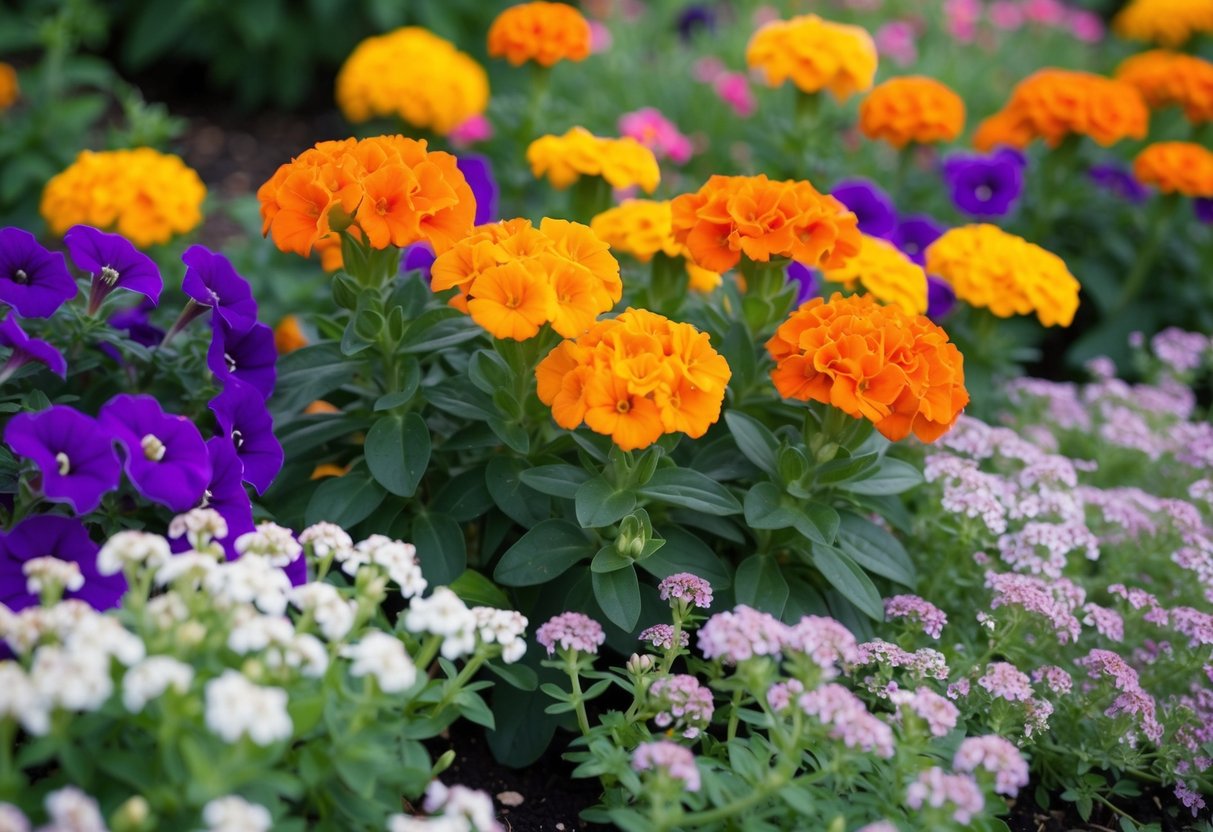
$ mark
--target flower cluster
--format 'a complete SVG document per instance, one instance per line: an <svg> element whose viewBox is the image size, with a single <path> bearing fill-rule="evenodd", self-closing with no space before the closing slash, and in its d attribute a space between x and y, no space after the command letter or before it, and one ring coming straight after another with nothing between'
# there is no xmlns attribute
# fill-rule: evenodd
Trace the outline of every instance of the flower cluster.
<svg viewBox="0 0 1213 832"><path fill-rule="evenodd" d="M1135 178L1143 184L1156 186L1162 193L1176 193L1191 197L1213 197L1213 152L1198 144L1191 142L1174 141L1152 143L1141 151L1134 160L1133 170Z"/></svg>
<svg viewBox="0 0 1213 832"><path fill-rule="evenodd" d="M1131 0L1117 15L1113 22L1114 30L1124 37L1158 43L1170 47L1181 46L1194 36L1203 33L1213 33L1213 8L1203 0Z"/></svg>
<svg viewBox="0 0 1213 832"><path fill-rule="evenodd" d="M545 648L549 656L554 655L558 649L569 651L577 651L590 654L596 654L599 648L605 641L605 634L600 624L582 613L569 611L553 618L538 628L535 636L538 643Z"/></svg>
<svg viewBox="0 0 1213 832"><path fill-rule="evenodd" d="M720 274L698 266L690 259L688 249L673 238L673 215L670 201L630 199L595 216L591 222L592 230L615 251L626 253L642 262L647 262L659 254L684 259L690 287L697 291L710 291L722 283Z"/></svg>
<svg viewBox="0 0 1213 832"><path fill-rule="evenodd" d="M100 152L82 151L71 165L48 181L41 197L40 212L53 232L61 235L74 225L80 224L115 230L141 247L166 243L174 236L191 231L202 222L201 207L207 191L198 175L177 156L163 154L150 148Z"/></svg>
<svg viewBox="0 0 1213 832"><path fill-rule="evenodd" d="M667 158L678 165L688 161L694 152L693 144L690 138L683 134L674 123L664 116L660 110L652 107L647 107L621 115L618 121L618 126L621 136L633 138L650 149L659 158Z"/></svg>
<svg viewBox="0 0 1213 832"><path fill-rule="evenodd" d="M591 34L589 24L576 8L559 2L529 2L507 8L493 21L488 34L488 55L495 57L503 57L515 67L531 60L543 67L549 67L562 60L581 61L590 54Z"/></svg>
<svg viewBox="0 0 1213 832"><path fill-rule="evenodd" d="M954 141L964 129L965 113L964 102L955 92L940 82L926 76L906 76L891 79L876 86L861 102L859 112L859 128L864 135L873 140L882 140L899 149L913 143L926 144Z"/></svg>
<svg viewBox="0 0 1213 832"><path fill-rule="evenodd" d="M958 299L976 307L985 308L998 317L1035 313L1042 325L1070 326L1079 303L1079 284L1059 257L991 224L977 224L950 229L930 245L926 253L926 270L949 283Z"/></svg>
<svg viewBox="0 0 1213 832"><path fill-rule="evenodd" d="M638 187L651 194L660 182L660 169L652 150L633 138L606 138L595 136L583 127L575 126L562 135L545 135L533 141L527 148L526 158L535 177L545 177L557 189L567 188L583 177L602 177L612 188L621 189Z"/></svg>
<svg viewBox="0 0 1213 832"><path fill-rule="evenodd" d="M810 14L767 23L755 33L747 46L746 59L750 68L760 71L771 86L778 86L790 80L803 93L812 94L824 90L830 91L838 101L844 101L856 93L869 89L873 83L878 61L876 46L868 33L860 27L830 22Z"/></svg>
<svg viewBox="0 0 1213 832"><path fill-rule="evenodd" d="M970 398L964 386L963 357L943 330L921 315L911 315L896 306L882 306L868 295L844 297L837 293L827 301L819 297L805 303L781 325L766 346L777 365L771 376L781 397L831 404L854 418L868 418L884 436L896 441L913 432L923 442L934 441L951 427Z"/></svg>
<svg viewBox="0 0 1213 832"><path fill-rule="evenodd" d="M599 314L609 311L622 295L619 266L608 247L589 227L564 220L544 218L537 229L525 218L479 226L436 259L431 268L431 287L435 292L456 289L450 304L467 312L473 320L497 338L523 340L534 337L546 322L562 337L575 338L590 330Z"/></svg>
<svg viewBox="0 0 1213 832"><path fill-rule="evenodd" d="M405 27L383 35L369 38L360 43L348 57L337 76L336 89L337 102L346 118L354 122L363 122L373 117L397 116L410 125L444 135L486 109L489 97L488 77L483 68L471 57L456 49L454 45L421 27Z"/></svg>
<svg viewBox="0 0 1213 832"><path fill-rule="evenodd" d="M921 266L914 262L891 243L881 238L863 235L859 251L838 268L822 268L822 275L827 281L841 284L850 292L862 286L863 291L883 303L895 305L910 315L926 313L928 304L928 287L926 274Z"/></svg>
<svg viewBox="0 0 1213 832"><path fill-rule="evenodd" d="M1213 120L1213 63L1199 57L1166 50L1150 50L1130 57L1120 64L1116 71L1116 78L1137 88L1151 108L1161 108L1174 105L1182 108L1188 120L1194 124L1201 124Z"/></svg>
<svg viewBox="0 0 1213 832"><path fill-rule="evenodd" d="M561 342L536 368L538 397L551 408L555 423L571 431L584 422L592 431L609 436L621 450L644 449L665 433L682 432L693 438L701 437L719 417L731 371L723 357L713 349L708 335L693 327L644 310L630 308L613 319L600 322L578 339Z"/></svg>

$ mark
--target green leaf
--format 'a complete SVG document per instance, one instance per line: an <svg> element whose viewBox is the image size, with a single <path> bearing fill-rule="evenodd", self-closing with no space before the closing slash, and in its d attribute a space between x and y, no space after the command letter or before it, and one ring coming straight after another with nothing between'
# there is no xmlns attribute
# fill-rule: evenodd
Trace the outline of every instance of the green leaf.
<svg viewBox="0 0 1213 832"><path fill-rule="evenodd" d="M777 451L779 443L775 436L763 425L755 419L739 411L730 410L724 413L725 421L739 448L743 455L770 476L777 476Z"/></svg>
<svg viewBox="0 0 1213 832"><path fill-rule="evenodd" d="M884 616L883 602L880 594L868 576L848 555L832 547L815 544L812 548L812 557L816 566L829 583L833 586L847 599L872 619L883 620Z"/></svg>
<svg viewBox="0 0 1213 832"><path fill-rule="evenodd" d="M447 585L465 572L467 561L467 546L462 527L448 515L430 512L417 515L412 524L412 539L424 576L431 585Z"/></svg>
<svg viewBox="0 0 1213 832"><path fill-rule="evenodd" d="M877 466L881 455L873 452L857 456L837 458L816 467L812 475L815 482L821 485L835 485L859 478Z"/></svg>
<svg viewBox="0 0 1213 832"><path fill-rule="evenodd" d="M550 516L550 499L532 490L521 481L521 473L528 468L524 460L502 456L495 456L489 463L485 471L485 484L496 505L509 517L524 527L532 527Z"/></svg>
<svg viewBox="0 0 1213 832"><path fill-rule="evenodd" d="M329 414L304 416L289 422L278 432L286 459L297 459L334 439L349 436L366 427L366 420L361 418Z"/></svg>
<svg viewBox="0 0 1213 832"><path fill-rule="evenodd" d="M509 421L496 417L487 419L488 426L498 438L512 450L521 455L528 454L530 447L530 438L526 429L516 422Z"/></svg>
<svg viewBox="0 0 1213 832"><path fill-rule="evenodd" d="M368 467L375 480L394 495L410 498L416 491L418 485L428 466L431 452L430 432L423 418L415 411L402 416L397 414L381 417L371 428L366 437L364 449Z"/></svg>
<svg viewBox="0 0 1213 832"><path fill-rule="evenodd" d="M541 493L562 498L572 498L578 487L590 479L590 474L583 469L572 465L562 464L538 466L522 471L520 476L523 483Z"/></svg>
<svg viewBox="0 0 1213 832"><path fill-rule="evenodd" d="M665 525L656 528L655 532L665 540L665 546L637 563L641 568L660 579L679 572L690 572L704 578L716 589L726 589L732 582L732 573L727 564L705 543L695 534L679 526Z"/></svg>
<svg viewBox="0 0 1213 832"><path fill-rule="evenodd" d="M433 500L432 509L449 515L458 522L468 522L483 516L493 505L493 499L487 489L485 469L479 468L472 468L455 476L439 489Z"/></svg>
<svg viewBox="0 0 1213 832"><path fill-rule="evenodd" d="M630 567L609 572L593 572L592 577L594 596L602 610L610 621L629 633L633 630L639 618L641 605L638 581L635 568Z"/></svg>
<svg viewBox="0 0 1213 832"><path fill-rule="evenodd" d="M504 389L512 389L514 382L514 374L510 367L502 356L492 350L482 349L473 353L468 366L468 377L477 388L491 396L494 392Z"/></svg>
<svg viewBox="0 0 1213 832"><path fill-rule="evenodd" d="M513 687L523 691L535 691L538 686L538 677L535 671L522 663L504 664L497 660L486 662L486 667Z"/></svg>
<svg viewBox="0 0 1213 832"><path fill-rule="evenodd" d="M507 595L487 578L478 572L468 569L448 585L459 598L470 606L487 606L503 609L512 609L511 605Z"/></svg>
<svg viewBox="0 0 1213 832"><path fill-rule="evenodd" d="M433 385L422 387L423 395L428 402L438 409L464 419L485 421L498 416L497 410L489 397L465 379L453 377Z"/></svg>
<svg viewBox="0 0 1213 832"><path fill-rule="evenodd" d="M738 566L734 579L734 588L736 601L770 613L777 617L781 615L789 596L789 587L775 558L765 554L756 554L748 557Z"/></svg>
<svg viewBox="0 0 1213 832"><path fill-rule="evenodd" d="M582 528L601 528L615 524L635 508L636 500L635 494L629 491L619 491L601 475L589 480L578 487L575 493L576 515Z"/></svg>
<svg viewBox="0 0 1213 832"><path fill-rule="evenodd" d="M637 491L640 496L660 501L675 506L717 515L737 514L742 511L741 503L726 488L699 472L685 468L664 468L656 471L646 484Z"/></svg>
<svg viewBox="0 0 1213 832"><path fill-rule="evenodd" d="M276 415L298 412L314 401L350 382L362 362L352 361L344 356L336 343L327 342L303 347L279 358L277 364L277 378L270 408Z"/></svg>
<svg viewBox="0 0 1213 832"><path fill-rule="evenodd" d="M305 512L305 525L309 526L319 522L329 522L345 528L350 528L371 514L386 498L387 492L373 479L360 469L356 469L343 476L328 478L314 492Z"/></svg>
<svg viewBox="0 0 1213 832"><path fill-rule="evenodd" d="M441 307L425 312L409 324L404 337L397 348L399 352L406 354L431 353L460 344L478 337L482 334L482 330L472 322L466 315L451 307Z"/></svg>
<svg viewBox="0 0 1213 832"><path fill-rule="evenodd" d="M611 542L600 549L591 562L591 571L596 572L611 572L631 566L634 561L621 555L615 545Z"/></svg>
<svg viewBox="0 0 1213 832"><path fill-rule="evenodd" d="M861 479L837 485L836 487L854 494L877 496L901 494L923 483L922 473L918 468L906 462L886 456L871 474Z"/></svg>
<svg viewBox="0 0 1213 832"><path fill-rule="evenodd" d="M757 484L747 492L744 503L745 519L752 528L763 529L795 528L805 537L819 543L832 544L838 528L838 513L832 508L824 504L796 501L771 482L763 482Z"/></svg>
<svg viewBox="0 0 1213 832"><path fill-rule="evenodd" d="M579 561L592 555L594 551L591 542L583 531L566 520L550 519L540 523L530 530L503 554L494 571L494 577L497 582L509 586L526 586L544 583L562 574Z"/></svg>
<svg viewBox="0 0 1213 832"><path fill-rule="evenodd" d="M419 386L421 378L419 361L410 357L403 365L404 373L399 385L400 389L395 392L386 394L375 401L373 409L377 412L396 408L406 404L413 398Z"/></svg>
<svg viewBox="0 0 1213 832"><path fill-rule="evenodd" d="M486 739L495 759L507 765L518 767L528 766L540 757L551 741L559 721L544 712L548 701L545 697L506 686L499 686L494 690L492 707L496 716L495 729L486 733Z"/></svg>
<svg viewBox="0 0 1213 832"><path fill-rule="evenodd" d="M869 571L911 588L916 585L916 574L912 560L899 540L883 528L859 515L845 511L839 513L841 522L836 541L837 547Z"/></svg>

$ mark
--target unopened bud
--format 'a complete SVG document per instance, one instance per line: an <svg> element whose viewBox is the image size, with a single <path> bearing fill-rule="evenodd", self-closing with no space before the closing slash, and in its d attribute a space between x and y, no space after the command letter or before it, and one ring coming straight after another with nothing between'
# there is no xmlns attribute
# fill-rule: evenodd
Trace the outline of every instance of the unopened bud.
<svg viewBox="0 0 1213 832"><path fill-rule="evenodd" d="M654 665L652 656L645 654L634 654L627 661L625 666L628 673L632 675L642 675L652 670Z"/></svg>
<svg viewBox="0 0 1213 832"><path fill-rule="evenodd" d="M114 832L139 832L144 829L151 828L149 824L151 813L150 807L146 799L141 796L136 795L124 802L114 813L111 818L111 826Z"/></svg>

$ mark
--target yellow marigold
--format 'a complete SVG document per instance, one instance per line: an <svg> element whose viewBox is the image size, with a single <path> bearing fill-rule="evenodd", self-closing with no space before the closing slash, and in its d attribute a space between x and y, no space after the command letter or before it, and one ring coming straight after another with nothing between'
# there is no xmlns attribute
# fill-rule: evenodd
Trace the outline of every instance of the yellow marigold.
<svg viewBox="0 0 1213 832"><path fill-rule="evenodd" d="M503 57L516 67L530 60L548 68L561 60L581 61L590 54L591 31L588 22L576 8L562 3L548 2L529 2L507 8L493 21L488 34L488 55L495 57Z"/></svg>
<svg viewBox="0 0 1213 832"><path fill-rule="evenodd" d="M8 63L0 62L0 111L7 109L13 105L19 97L20 93L17 74L15 68Z"/></svg>
<svg viewBox="0 0 1213 832"><path fill-rule="evenodd" d="M538 398L550 407L557 425L572 430L584 423L593 431L610 437L625 452L649 446L664 434L680 432L698 439L718 420L731 372L725 359L712 347L708 335L685 323L675 322L646 310L630 308L613 319L600 322L578 339L561 342L536 368Z"/></svg>
<svg viewBox="0 0 1213 832"><path fill-rule="evenodd" d="M1143 184L1156 186L1162 193L1177 193L1190 197L1213 197L1213 153L1196 143L1175 141L1153 143L1144 148L1135 159L1133 167L1134 176Z"/></svg>
<svg viewBox="0 0 1213 832"><path fill-rule="evenodd" d="M444 135L469 118L484 112L489 101L489 81L484 69L471 57L455 48L453 44L421 27L405 27L384 35L363 40L351 53L337 76L336 97L342 112L352 122L363 122L373 117L398 116L410 125Z"/></svg>
<svg viewBox="0 0 1213 832"><path fill-rule="evenodd" d="M895 305L881 306L869 295L846 296L836 293L828 301L814 297L790 315L765 346L777 363L771 378L781 396L804 401L817 401L836 407L852 417L869 419L880 433L895 442L913 433L922 441L931 443L950 428L970 399L964 383L963 356L941 328L922 315L908 313Z"/></svg>
<svg viewBox="0 0 1213 832"><path fill-rule="evenodd" d="M788 257L809 266L837 267L859 250L860 240L856 216L834 197L821 194L807 181L773 181L762 175L748 177L714 175L696 193L680 195L671 202L674 240L687 248L693 263L721 274L736 266L743 255L752 261L767 262L773 257Z"/></svg>
<svg viewBox="0 0 1213 832"><path fill-rule="evenodd" d="M673 238L671 203L666 201L631 199L597 215L591 220L591 229L614 250L626 253L642 262L649 262L658 252L673 258L682 258L686 265L689 286L693 291L709 292L721 284L720 274L698 266L689 260L687 249Z"/></svg>
<svg viewBox="0 0 1213 832"><path fill-rule="evenodd" d="M562 337L575 338L592 327L598 315L611 309L621 299L622 289L618 264L606 245L587 225L545 217L537 230L528 220L519 218L480 226L433 262L431 270L431 288L436 292L454 288L458 290L450 304L469 313L473 320L498 339L526 340L536 335L546 322Z"/></svg>
<svg viewBox="0 0 1213 832"><path fill-rule="evenodd" d="M40 211L54 234L64 234L72 225L83 224L116 231L141 248L166 243L175 235L191 231L202 222L201 208L207 190L197 173L176 156L163 154L149 147L101 152L82 151L71 165L48 182L42 194Z"/></svg>
<svg viewBox="0 0 1213 832"><path fill-rule="evenodd" d="M1017 84L1004 108L981 124L974 137L974 145L986 151L1001 143L1021 148L1040 137L1052 148L1071 135L1085 135L1102 145L1107 146L1126 138L1143 139L1148 129L1148 110L1144 100L1136 88L1124 82L1084 72L1056 69L1042 69Z"/></svg>
<svg viewBox="0 0 1213 832"><path fill-rule="evenodd" d="M547 177L554 188L566 189L582 176L601 176L614 188L621 189L638 186L647 193L653 193L660 181L660 171L656 158L651 150L632 138L603 138L595 136L583 127L574 127L561 136L549 134L536 139L529 145L526 156L535 177Z"/></svg>
<svg viewBox="0 0 1213 832"><path fill-rule="evenodd" d="M1163 50L1152 50L1127 58L1117 69L1116 78L1137 88L1151 108L1161 108L1174 105L1182 107L1190 122L1197 124L1213 120L1213 63L1199 57Z"/></svg>
<svg viewBox="0 0 1213 832"><path fill-rule="evenodd" d="M964 129L965 109L962 98L944 84L925 76L909 76L890 79L876 86L862 101L859 111L859 128L868 138L882 140L899 149L912 142L922 143L949 142L957 138Z"/></svg>
<svg viewBox="0 0 1213 832"><path fill-rule="evenodd" d="M777 86L790 80L803 92L812 94L827 89L840 102L872 86L878 62L876 47L868 32L857 26L833 23L810 14L783 21L773 21L765 25L754 34L747 47L746 60L750 67L761 71L770 85Z"/></svg>
<svg viewBox="0 0 1213 832"><path fill-rule="evenodd" d="M927 248L925 270L948 282L959 299L973 306L987 308L999 318L1035 313L1043 326L1070 326L1079 303L1079 284L1059 257L1038 246L989 224L973 224L949 230Z"/></svg>
<svg viewBox="0 0 1213 832"><path fill-rule="evenodd" d="M1113 19L1113 28L1120 35L1127 38L1152 42L1171 47L1181 46L1195 34L1213 32L1213 3L1208 0L1133 0Z"/></svg>
<svg viewBox="0 0 1213 832"><path fill-rule="evenodd" d="M826 281L843 284L848 291L854 291L858 286L881 302L897 305L909 314L925 313L927 309L928 293L926 274L922 268L889 242L879 238L863 235L859 252L840 267L821 270Z"/></svg>
<svg viewBox="0 0 1213 832"><path fill-rule="evenodd" d="M270 234L280 250L307 256L319 245L326 256L339 257L339 237L332 231L335 223L374 248L403 247L418 241L428 241L437 253L446 250L472 230L475 214L475 198L452 154L427 150L427 142L395 135L321 142L283 166L258 190L264 234Z"/></svg>

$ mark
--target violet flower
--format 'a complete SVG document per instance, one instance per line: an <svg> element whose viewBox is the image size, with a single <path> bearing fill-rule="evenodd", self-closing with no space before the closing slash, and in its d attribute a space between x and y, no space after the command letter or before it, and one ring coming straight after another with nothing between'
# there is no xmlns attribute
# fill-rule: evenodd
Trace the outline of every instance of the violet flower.
<svg viewBox="0 0 1213 832"><path fill-rule="evenodd" d="M259 391L265 400L273 393L276 378L275 365L277 358L273 332L267 325L256 323L244 332L233 330L223 318L217 315L212 318L212 340L207 356L207 365L221 385L225 385L229 379L235 378L250 385Z"/></svg>
<svg viewBox="0 0 1213 832"><path fill-rule="evenodd" d="M938 223L926 215L911 215L901 219L889 239L905 255L919 265L925 265L925 252L928 246L941 236L945 229Z"/></svg>
<svg viewBox="0 0 1213 832"><path fill-rule="evenodd" d="M716 28L717 18L716 13L711 6L703 4L693 4L684 8L677 16L676 27L683 41L691 41L698 32L712 33Z"/></svg>
<svg viewBox="0 0 1213 832"><path fill-rule="evenodd" d="M255 527L251 503L243 483L244 468L231 441L225 437L215 436L205 442L211 465L211 479L203 494L201 507L213 509L223 517L228 527L228 535L218 542L223 546L229 560L237 558L234 542L240 535L254 531ZM191 547L185 535L169 541L174 552L185 551Z"/></svg>
<svg viewBox="0 0 1213 832"><path fill-rule="evenodd" d="M64 235L64 242L73 261L78 268L93 275L87 313L95 314L109 293L116 289L122 289L143 295L156 306L164 283L158 269L150 257L137 250L133 244L119 234L107 233L86 225L75 225Z"/></svg>
<svg viewBox="0 0 1213 832"><path fill-rule="evenodd" d="M166 341L209 309L213 309L216 315L223 318L233 330L242 332L252 327L257 321L257 305L248 282L240 276L227 258L200 245L192 245L182 254L182 261L187 267L181 288L191 299L166 336Z"/></svg>
<svg viewBox="0 0 1213 832"><path fill-rule="evenodd" d="M1194 213L1198 221L1207 224L1213 223L1213 198L1205 197L1198 197L1193 200L1193 207Z"/></svg>
<svg viewBox="0 0 1213 832"><path fill-rule="evenodd" d="M49 317L64 303L77 295L77 285L68 271L63 253L49 251L40 245L32 234L14 227L0 228L0 302L9 304L23 317Z"/></svg>
<svg viewBox="0 0 1213 832"><path fill-rule="evenodd" d="M496 221L499 217L498 208L500 190L494 176L491 161L485 155L467 154L458 158L457 165L472 191L476 201L475 226Z"/></svg>
<svg viewBox="0 0 1213 832"><path fill-rule="evenodd" d="M840 182L829 192L857 216L859 230L867 235L888 239L897 225L897 214L892 199L882 190L872 182L862 179L853 179Z"/></svg>
<svg viewBox="0 0 1213 832"><path fill-rule="evenodd" d="M9 357L0 368L0 384L6 381L23 366L29 363L42 363L53 373L65 379L67 366L65 359L58 349L48 342L29 337L18 323L15 315L10 315L0 322L0 345L12 349Z"/></svg>
<svg viewBox="0 0 1213 832"><path fill-rule="evenodd" d="M790 261L786 268L787 281L797 285L797 295L796 302L798 306L817 294L820 284L819 277L817 271L797 261Z"/></svg>
<svg viewBox="0 0 1213 832"><path fill-rule="evenodd" d="M943 318L954 308L956 301L956 295L950 284L932 275L927 275L928 295L928 301L927 316L933 320L937 321Z"/></svg>
<svg viewBox="0 0 1213 832"><path fill-rule="evenodd" d="M116 329L125 331L129 340L146 347L153 347L161 343L165 335L165 331L150 322L149 312L157 306L149 299L145 299L138 306L117 311L108 318L109 325Z"/></svg>
<svg viewBox="0 0 1213 832"><path fill-rule="evenodd" d="M37 558L50 557L77 564L84 581L81 588L65 592L64 597L78 599L101 611L118 606L127 586L123 575L102 576L97 571L96 560L99 547L90 537L84 525L77 519L53 515L39 515L26 518L7 533L0 533L0 603L15 611L38 605L41 599L29 590L28 581L23 569L26 562Z"/></svg>
<svg viewBox="0 0 1213 832"><path fill-rule="evenodd" d="M165 413L152 396L123 394L114 397L102 407L99 415L102 425L110 429L125 452L124 468L128 478L142 495L177 512L184 512L196 506L202 498L212 473L206 446L196 426L186 417Z"/></svg>
<svg viewBox="0 0 1213 832"><path fill-rule="evenodd" d="M113 445L113 436L94 419L68 406L56 405L38 412L25 412L14 415L5 428L4 441L17 455L32 460L41 471L43 496L52 502L69 502L76 514L85 514L94 510L100 503L102 496L118 487L121 477L121 466Z"/></svg>
<svg viewBox="0 0 1213 832"><path fill-rule="evenodd" d="M988 218L1004 216L1012 210L1023 191L1026 159L1019 151L1008 148L1000 148L988 156L961 154L951 156L942 164L943 177L949 188L953 204L962 212L973 217Z"/></svg>
<svg viewBox="0 0 1213 832"><path fill-rule="evenodd" d="M424 242L418 242L408 246L403 250L400 271L405 272L418 271L424 280L429 281L431 276L431 270L436 256L429 244Z"/></svg>
<svg viewBox="0 0 1213 832"><path fill-rule="evenodd" d="M243 479L254 487L259 494L264 493L280 470L284 460L284 453L281 445L274 435L272 418L258 390L236 379L230 379L222 393L210 401L209 407L214 414L222 432L232 443L244 467Z"/></svg>
<svg viewBox="0 0 1213 832"><path fill-rule="evenodd" d="M1135 179L1131 172L1115 164L1110 163L1091 166L1088 170L1088 177L1097 187L1131 203L1138 204L1145 202L1149 196L1149 190Z"/></svg>

